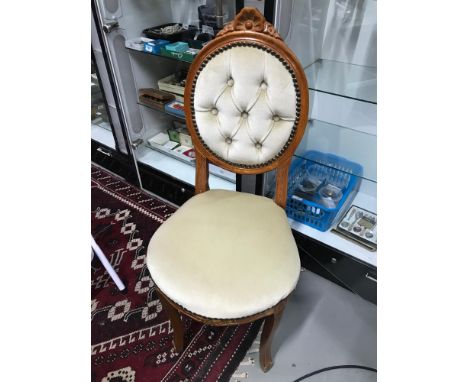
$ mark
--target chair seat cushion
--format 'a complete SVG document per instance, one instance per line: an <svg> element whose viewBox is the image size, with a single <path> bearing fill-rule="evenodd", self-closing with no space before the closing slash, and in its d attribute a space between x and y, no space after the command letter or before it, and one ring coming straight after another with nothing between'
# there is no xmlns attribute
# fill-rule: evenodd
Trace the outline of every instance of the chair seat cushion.
<svg viewBox="0 0 468 382"><path fill-rule="evenodd" d="M171 299L189 311L209 318L230 319L253 315L273 306L292 292L298 280L300 271L300 261L298 251L285 212L271 200L265 197L239 192L220 190L211 190L192 197L157 230L150 241L147 253L147 262L148 268L159 289Z"/></svg>

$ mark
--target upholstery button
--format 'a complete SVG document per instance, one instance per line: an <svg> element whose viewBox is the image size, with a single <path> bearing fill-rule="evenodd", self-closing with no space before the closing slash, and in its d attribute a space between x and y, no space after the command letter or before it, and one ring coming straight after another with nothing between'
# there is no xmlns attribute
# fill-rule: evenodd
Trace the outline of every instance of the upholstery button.
<svg viewBox="0 0 468 382"><path fill-rule="evenodd" d="M272 121L278 122L280 119L280 117L276 115L274 115L272 119L274 120Z"/></svg>
<svg viewBox="0 0 468 382"><path fill-rule="evenodd" d="M230 137L226 137L225 140L225 141L227 144L231 144L232 143L232 139Z"/></svg>
<svg viewBox="0 0 468 382"><path fill-rule="evenodd" d="M267 84L264 82L262 82L260 86L260 87L262 90L266 90L267 88Z"/></svg>
<svg viewBox="0 0 468 382"><path fill-rule="evenodd" d="M248 113L244 111L243 113L242 111L241 117L245 119L249 118L248 117Z"/></svg>
<svg viewBox="0 0 468 382"><path fill-rule="evenodd" d="M258 141L255 145L255 146L257 149L261 149L262 148L262 144L259 142Z"/></svg>
<svg viewBox="0 0 468 382"><path fill-rule="evenodd" d="M232 78L231 78L227 81L227 85L231 87L233 86L234 82Z"/></svg>
<svg viewBox="0 0 468 382"><path fill-rule="evenodd" d="M213 115L217 115L218 114L218 110L215 108L214 107L211 111L211 112Z"/></svg>

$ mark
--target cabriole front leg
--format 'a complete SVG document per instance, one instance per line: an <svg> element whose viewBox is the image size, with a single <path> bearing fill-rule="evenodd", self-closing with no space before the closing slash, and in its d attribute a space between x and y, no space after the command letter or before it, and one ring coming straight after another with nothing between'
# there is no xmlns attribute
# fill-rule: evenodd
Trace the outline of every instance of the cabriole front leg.
<svg viewBox="0 0 468 382"><path fill-rule="evenodd" d="M175 349L179 353L183 352L184 344L184 330L182 321L179 313L169 302L162 293L158 293L158 295L164 310L166 311L169 317L173 331L173 341Z"/></svg>
<svg viewBox="0 0 468 382"><path fill-rule="evenodd" d="M261 336L260 347L260 365L263 371L266 372L270 370L273 365L273 362L271 354L271 345L273 337L281 319L284 309L286 305L286 300L285 300L276 306L273 314L265 318L265 320Z"/></svg>

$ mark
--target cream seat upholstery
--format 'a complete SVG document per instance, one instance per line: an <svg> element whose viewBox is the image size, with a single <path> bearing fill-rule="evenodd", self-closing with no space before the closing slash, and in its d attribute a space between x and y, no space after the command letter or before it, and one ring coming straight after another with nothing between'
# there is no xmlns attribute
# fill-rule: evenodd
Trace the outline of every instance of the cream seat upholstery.
<svg viewBox="0 0 468 382"><path fill-rule="evenodd" d="M150 242L147 253L147 264L150 272L161 291L184 308L192 312L206 317L223 319L238 318L258 313L273 306L292 292L298 280L300 271L300 261L297 248L284 210L267 198L251 194L221 190L210 190L192 197L156 231Z"/></svg>

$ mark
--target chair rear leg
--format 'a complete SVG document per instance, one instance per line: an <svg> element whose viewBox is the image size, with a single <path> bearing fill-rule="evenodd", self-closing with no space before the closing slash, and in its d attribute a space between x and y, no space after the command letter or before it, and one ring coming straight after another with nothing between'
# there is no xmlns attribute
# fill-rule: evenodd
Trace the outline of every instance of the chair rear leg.
<svg viewBox="0 0 468 382"><path fill-rule="evenodd" d="M157 293L158 295L164 310L168 313L172 328L173 328L173 341L175 349L178 353L182 353L184 346L184 330L182 321L179 313L176 308L174 308L171 304L161 293Z"/></svg>
<svg viewBox="0 0 468 382"><path fill-rule="evenodd" d="M286 299L284 301L278 304L275 308L273 315L267 316L265 320L261 336L260 347L260 365L263 371L266 372L270 370L273 364L271 353L271 345L273 338L275 332L281 319L284 310L286 305Z"/></svg>

